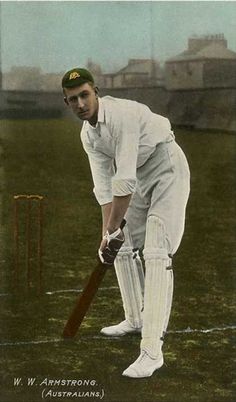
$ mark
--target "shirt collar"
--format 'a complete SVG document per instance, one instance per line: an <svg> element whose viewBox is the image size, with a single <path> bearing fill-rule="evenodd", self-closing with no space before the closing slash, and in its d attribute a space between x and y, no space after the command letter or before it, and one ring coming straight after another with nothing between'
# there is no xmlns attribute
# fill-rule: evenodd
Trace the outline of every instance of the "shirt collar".
<svg viewBox="0 0 236 402"><path fill-rule="evenodd" d="M99 97L98 100L98 123L104 123L105 121L105 111L104 104L102 98Z"/></svg>
<svg viewBox="0 0 236 402"><path fill-rule="evenodd" d="M87 126L94 130L96 130L98 128L98 124L100 123L104 123L105 121L105 109L104 104L102 98L99 97L98 100L98 119L96 125L97 126L93 126L88 122L90 121L86 121Z"/></svg>

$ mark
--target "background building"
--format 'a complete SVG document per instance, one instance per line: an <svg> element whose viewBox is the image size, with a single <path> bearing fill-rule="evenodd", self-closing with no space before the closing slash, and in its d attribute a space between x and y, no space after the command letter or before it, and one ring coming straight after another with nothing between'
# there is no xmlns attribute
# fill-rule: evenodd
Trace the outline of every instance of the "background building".
<svg viewBox="0 0 236 402"><path fill-rule="evenodd" d="M173 125L189 127L199 129L215 129L236 132L236 53L228 49L226 40L223 35L210 35L201 37L193 37L188 39L188 49L179 55L166 61L164 71L154 59L130 59L127 65L115 73L103 74L101 66L89 59L86 66L91 71L100 90L100 96L107 95L135 100L146 104L155 112L168 117ZM61 88L61 79L64 72L43 73L40 68L22 67L12 67L10 71L3 74L3 88L0 99L0 118L16 118L55 117L70 116L69 109L65 108Z"/></svg>
<svg viewBox="0 0 236 402"><path fill-rule="evenodd" d="M159 64L157 61L150 59L130 59L127 66L126 66L117 72L112 74L104 74L104 88L122 88L152 86L157 86L163 84L163 73Z"/></svg>
<svg viewBox="0 0 236 402"><path fill-rule="evenodd" d="M231 88L236 87L236 53L227 48L227 42L223 34L219 34L200 37L193 37L188 40L188 49L176 56L166 61L165 66L165 82L166 88L170 90L187 89L212 88Z"/></svg>

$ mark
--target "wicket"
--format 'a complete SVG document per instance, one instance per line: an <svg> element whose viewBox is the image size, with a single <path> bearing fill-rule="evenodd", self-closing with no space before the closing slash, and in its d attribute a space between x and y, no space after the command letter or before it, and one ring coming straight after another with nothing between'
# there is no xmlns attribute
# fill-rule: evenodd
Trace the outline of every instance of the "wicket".
<svg viewBox="0 0 236 402"><path fill-rule="evenodd" d="M20 265L20 246L19 231L20 227L19 208L21 201L26 201L25 220L25 244L26 250L25 250L27 285L28 291L32 285L31 281L32 279L32 269L31 265L32 253L32 241L31 237L32 231L32 221L36 225L37 231L37 258L38 272L37 279L38 285L37 287L40 294L42 290L42 256L43 234L43 203L44 197L40 195L30 195L21 194L13 196L14 202L14 269L15 283L16 287L19 283ZM32 202L37 201L36 208L36 217L32 213Z"/></svg>

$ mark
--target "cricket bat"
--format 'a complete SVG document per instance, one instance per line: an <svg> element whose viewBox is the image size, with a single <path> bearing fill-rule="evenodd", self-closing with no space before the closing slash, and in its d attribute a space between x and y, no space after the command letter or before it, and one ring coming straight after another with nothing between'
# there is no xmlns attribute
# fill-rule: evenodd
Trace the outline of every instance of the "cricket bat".
<svg viewBox="0 0 236 402"><path fill-rule="evenodd" d="M63 333L63 338L73 338L76 334L89 308L92 301L93 300L98 289L108 268L112 267L109 265L102 264L102 262L99 262L93 271L90 277L88 282L79 298L78 298L74 308L64 328Z"/></svg>
<svg viewBox="0 0 236 402"><path fill-rule="evenodd" d="M104 264L99 261L97 265L93 271L88 281L88 282L79 298L78 298L74 308L64 328L63 333L63 338L73 338L76 334L88 310L103 279L108 268L113 266L109 264ZM124 219L120 225L120 229L124 229L123 228L126 222Z"/></svg>

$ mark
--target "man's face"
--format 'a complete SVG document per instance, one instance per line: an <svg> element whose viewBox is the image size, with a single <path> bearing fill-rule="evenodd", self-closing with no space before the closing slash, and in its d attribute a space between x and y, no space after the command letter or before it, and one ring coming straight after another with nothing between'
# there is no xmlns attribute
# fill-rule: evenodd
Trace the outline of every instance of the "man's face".
<svg viewBox="0 0 236 402"><path fill-rule="evenodd" d="M96 124L97 120L98 108L98 101L96 93L95 88L91 87L89 83L85 83L77 87L71 88L65 88L64 90L66 98L65 100L72 110L74 114L82 120L88 120L92 124Z"/></svg>

